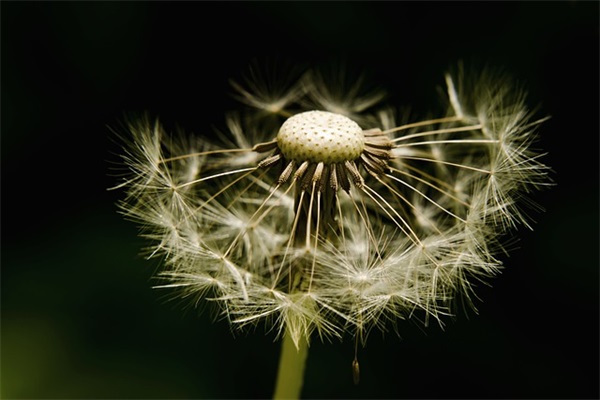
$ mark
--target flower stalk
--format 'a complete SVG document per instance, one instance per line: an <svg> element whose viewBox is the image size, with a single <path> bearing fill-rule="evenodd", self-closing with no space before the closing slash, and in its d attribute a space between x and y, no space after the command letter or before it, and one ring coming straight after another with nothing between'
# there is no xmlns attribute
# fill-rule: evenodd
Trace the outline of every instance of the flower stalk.
<svg viewBox="0 0 600 400"><path fill-rule="evenodd" d="M305 367L308 354L308 343L305 337L301 337L297 344L293 340L291 334L285 334L282 341L281 351L275 389L273 399L277 400L288 399L299 399L300 397L303 384Z"/></svg>

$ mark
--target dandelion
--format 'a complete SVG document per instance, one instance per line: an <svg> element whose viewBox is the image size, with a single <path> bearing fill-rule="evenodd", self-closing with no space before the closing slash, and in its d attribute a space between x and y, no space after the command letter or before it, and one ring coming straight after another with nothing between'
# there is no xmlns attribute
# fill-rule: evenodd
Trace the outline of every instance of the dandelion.
<svg viewBox="0 0 600 400"><path fill-rule="evenodd" d="M499 238L517 225L531 226L522 206L528 192L549 185L548 170L532 147L537 127L545 119L533 120L521 91L499 76L484 74L468 82L464 74L445 75L447 113L432 119L397 125L395 111L379 106L384 96L381 92L364 92L356 82L346 87L313 70L275 89L258 74L248 83L232 83L245 108L226 117L227 131L214 140L196 137L168 136L159 123L145 118L129 123L130 137L123 158L129 170L121 185L127 192L121 206L126 216L138 222L153 244L148 254L165 257L162 288L178 288L182 296L217 302L231 324L240 328L262 322L284 339L276 397L298 397L301 385L304 359L310 339L349 336L363 344L372 328L385 329L388 323L421 316L425 324L452 313L452 302L457 296L472 297L475 282L494 276L502 265L495 256L502 248ZM351 367L355 383L359 378L359 365L356 353Z"/></svg>

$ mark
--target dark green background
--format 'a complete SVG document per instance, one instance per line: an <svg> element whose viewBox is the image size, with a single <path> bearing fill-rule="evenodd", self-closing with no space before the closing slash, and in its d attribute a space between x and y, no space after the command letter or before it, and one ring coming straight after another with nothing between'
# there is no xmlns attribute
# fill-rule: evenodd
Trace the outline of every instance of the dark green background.
<svg viewBox="0 0 600 400"><path fill-rule="evenodd" d="M304 397L417 398L598 398L598 2L570 2L542 3L169 3L147 2L2 3L2 259L1 392L3 398L249 398L271 396L279 350L273 335L262 330L234 336L224 321L212 323L210 307L202 313L151 288L158 261L145 261L137 255L144 242L136 236L136 227L120 218L114 204L123 194L105 190L116 183L109 168L118 150L106 125L117 127L125 113L146 111L159 116L170 130L179 126L190 132L211 132L211 125L223 125L223 112L235 106L227 79L239 76L253 58L285 59L309 65L341 57L358 69L372 72L373 80L389 89L392 102L421 113L432 109L445 70L461 58L469 65L486 64L502 66L530 89L529 103L554 117L543 126L540 147L550 152L545 161L555 169L556 187L535 197L548 211L536 215L535 231L520 230L518 248L505 260L507 268L491 288L480 287L479 315L461 313L442 330L435 326L423 330L411 323L399 323L402 336L374 334L360 354L363 381L357 388L351 384L352 340L322 344L316 341L310 350Z"/></svg>

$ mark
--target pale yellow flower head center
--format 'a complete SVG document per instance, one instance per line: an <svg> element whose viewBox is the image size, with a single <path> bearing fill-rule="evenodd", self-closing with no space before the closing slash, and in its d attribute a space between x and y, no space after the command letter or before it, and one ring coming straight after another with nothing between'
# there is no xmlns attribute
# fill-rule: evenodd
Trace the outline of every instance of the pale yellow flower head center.
<svg viewBox="0 0 600 400"><path fill-rule="evenodd" d="M343 115L322 111L309 111L294 115L285 121L281 127L277 136L277 143L280 150L286 159L301 163L306 161L311 162L329 164L355 160L360 156L364 149L364 138L363 131L357 123Z"/></svg>

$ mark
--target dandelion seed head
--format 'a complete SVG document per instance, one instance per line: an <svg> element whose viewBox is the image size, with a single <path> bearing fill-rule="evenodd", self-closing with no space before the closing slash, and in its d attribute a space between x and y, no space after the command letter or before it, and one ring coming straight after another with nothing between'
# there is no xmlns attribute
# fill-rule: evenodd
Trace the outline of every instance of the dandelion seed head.
<svg viewBox="0 0 600 400"><path fill-rule="evenodd" d="M125 188L125 197L120 204L123 213L142 227L143 233L152 243L147 253L166 259L160 287L180 289L182 297L210 297L234 326L242 327L262 322L279 334L288 333L296 343L316 333L319 337L342 337L346 332L366 340L367 332L400 319L440 320L453 312L451 305L456 296L472 297L476 284L497 274L502 265L495 255L502 250L501 237L520 225L531 227L529 216L523 210L529 192L551 185L548 170L532 147L540 123L526 107L523 92L492 75L470 76L454 74L445 75L447 112L436 118L396 125L407 117L380 103L383 98L381 91L364 92L360 86L362 80L339 76L346 85L310 70L296 80L278 79L285 84L277 88L263 80L272 73L261 74L255 69L251 76L261 82L233 83L240 101L250 109L226 115L226 129L219 132L219 145L206 137L182 137L165 133L161 125L146 118L130 124L131 137L126 144L123 159L128 171L119 187Z"/></svg>

